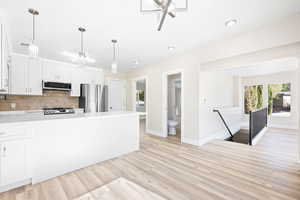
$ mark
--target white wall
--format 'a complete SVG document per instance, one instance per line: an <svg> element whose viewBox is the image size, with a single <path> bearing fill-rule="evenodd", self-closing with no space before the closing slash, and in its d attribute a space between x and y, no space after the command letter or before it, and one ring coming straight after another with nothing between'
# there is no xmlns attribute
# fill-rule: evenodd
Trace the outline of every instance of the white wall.
<svg viewBox="0 0 300 200"><path fill-rule="evenodd" d="M166 60L160 63L138 69L128 73L128 78L132 80L139 77L144 77L144 76L148 78L148 108L147 112L148 116L148 132L158 135L163 135L162 112L163 107L162 100L162 89L163 75L165 72L172 71L179 69L182 69L185 77L181 84L184 85L184 90L182 94L185 98L183 105L184 109L183 114L185 123L183 132L185 132L184 141L191 143L197 143L198 139L198 73L200 64L195 62L195 57L188 55L185 56L175 57L172 59ZM132 96L132 91L130 88L128 94ZM127 105L132 109L132 102Z"/></svg>
<svg viewBox="0 0 300 200"><path fill-rule="evenodd" d="M234 94L238 93L238 87L235 86L235 77L227 74L214 71L209 72L200 72L199 83L199 97L200 95L199 104L199 141L201 145L211 139L227 135L227 131L223 123L217 113L213 112L213 108L225 108L223 107L231 108L235 105L236 99L235 101L236 95ZM232 120L232 117L227 116L226 121L231 129L233 128L234 122L236 120Z"/></svg>
<svg viewBox="0 0 300 200"><path fill-rule="evenodd" d="M182 69L184 73L184 80L182 84L186 87L182 95L185 97L183 114L185 123L184 129L185 135L185 141L191 143L197 143L201 134L198 127L202 126L199 122L199 115L201 115L199 107L199 83L203 77L198 73L203 70L209 70L230 67L237 67L279 58L300 56L300 14L282 20L268 26L262 27L251 32L237 35L233 38L229 38L219 41L211 42L207 45L198 47L188 52L176 55L172 55L158 63L154 63L134 70L128 73L128 79L131 80L138 77L147 76L149 83L149 108L148 112L149 122L149 129L156 133L162 133L162 73L177 69ZM132 108L131 97L129 97L128 108ZM233 96L235 106L240 102ZM234 82L239 82L239 78L234 78ZM129 90L129 95L132 95L132 90ZM240 96L237 93L232 95Z"/></svg>
<svg viewBox="0 0 300 200"><path fill-rule="evenodd" d="M275 116L277 117L271 116L269 118L269 126L272 127L285 128L289 128L298 129L299 125L299 89L299 85L298 81L299 77L297 71L291 71L289 72L284 72L266 75L260 76L243 77L241 82L242 96L241 105L243 105L244 99L244 90L245 86L258 85L263 85L264 88L263 93L264 99L263 106L266 107L268 106L268 92L267 88L269 83L270 84L291 83L291 94L292 98L291 105L291 113L290 117L281 117Z"/></svg>

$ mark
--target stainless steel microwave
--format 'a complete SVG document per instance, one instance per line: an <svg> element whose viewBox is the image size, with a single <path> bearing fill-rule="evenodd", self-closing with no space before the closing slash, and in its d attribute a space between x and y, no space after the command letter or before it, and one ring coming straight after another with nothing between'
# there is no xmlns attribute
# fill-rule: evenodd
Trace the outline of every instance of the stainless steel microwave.
<svg viewBox="0 0 300 200"><path fill-rule="evenodd" d="M55 90L70 91L72 90L72 86L71 83L66 83L56 82L52 82L44 81L42 82L43 86L43 89L46 90Z"/></svg>

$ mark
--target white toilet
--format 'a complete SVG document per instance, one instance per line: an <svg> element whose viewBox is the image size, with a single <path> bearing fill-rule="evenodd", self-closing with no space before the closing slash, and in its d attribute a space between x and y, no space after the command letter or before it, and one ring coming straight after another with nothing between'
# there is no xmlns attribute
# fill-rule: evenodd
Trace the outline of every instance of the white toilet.
<svg viewBox="0 0 300 200"><path fill-rule="evenodd" d="M175 136L176 134L176 128L178 124L178 122L174 120L168 120L168 125L169 133L168 131L169 135Z"/></svg>

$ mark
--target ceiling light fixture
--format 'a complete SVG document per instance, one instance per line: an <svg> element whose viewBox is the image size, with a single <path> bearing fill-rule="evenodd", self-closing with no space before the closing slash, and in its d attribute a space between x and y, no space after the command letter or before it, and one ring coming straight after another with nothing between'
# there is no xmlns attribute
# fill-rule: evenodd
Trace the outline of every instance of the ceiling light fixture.
<svg viewBox="0 0 300 200"><path fill-rule="evenodd" d="M80 44L81 47L79 53L73 53L65 51L64 50L63 55L67 56L68 58L69 56L72 61L73 62L77 62L81 64L81 65L85 65L87 63L95 63L96 61L96 60L88 56L86 52L84 51L84 47L83 42L84 44L83 37L83 33L86 32L86 29L81 27L78 28L81 37Z"/></svg>
<svg viewBox="0 0 300 200"><path fill-rule="evenodd" d="M226 28L227 27L231 27L237 24L238 21L235 19L229 19L231 20L227 20L225 23Z"/></svg>
<svg viewBox="0 0 300 200"><path fill-rule="evenodd" d="M35 17L40 14L39 13L37 10L31 8L27 10L29 11L28 12L32 15L33 19L32 34L32 38L30 42L31 43L21 43L22 46L26 46L28 49L28 54L30 57L34 57L34 58L38 57L39 49L39 47L35 44L36 40L35 42L36 37L35 28L36 24L35 26Z"/></svg>
<svg viewBox="0 0 300 200"><path fill-rule="evenodd" d="M172 51L176 48L173 46L168 46L168 50L171 51Z"/></svg>
<svg viewBox="0 0 300 200"><path fill-rule="evenodd" d="M118 68L117 70L118 66L116 58L116 46L117 40L113 39L112 41L113 47L113 61L111 65L111 72L115 74L116 72L117 74Z"/></svg>

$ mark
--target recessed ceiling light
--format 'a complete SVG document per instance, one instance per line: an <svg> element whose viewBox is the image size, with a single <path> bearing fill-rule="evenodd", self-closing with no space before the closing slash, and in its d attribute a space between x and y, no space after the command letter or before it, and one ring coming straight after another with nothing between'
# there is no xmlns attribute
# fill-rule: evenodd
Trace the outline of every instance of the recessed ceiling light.
<svg viewBox="0 0 300 200"><path fill-rule="evenodd" d="M176 48L173 46L168 46L168 50L171 51L172 51Z"/></svg>
<svg viewBox="0 0 300 200"><path fill-rule="evenodd" d="M226 28L227 27L231 27L237 24L238 21L235 19L229 19L231 20L227 20L225 23Z"/></svg>

